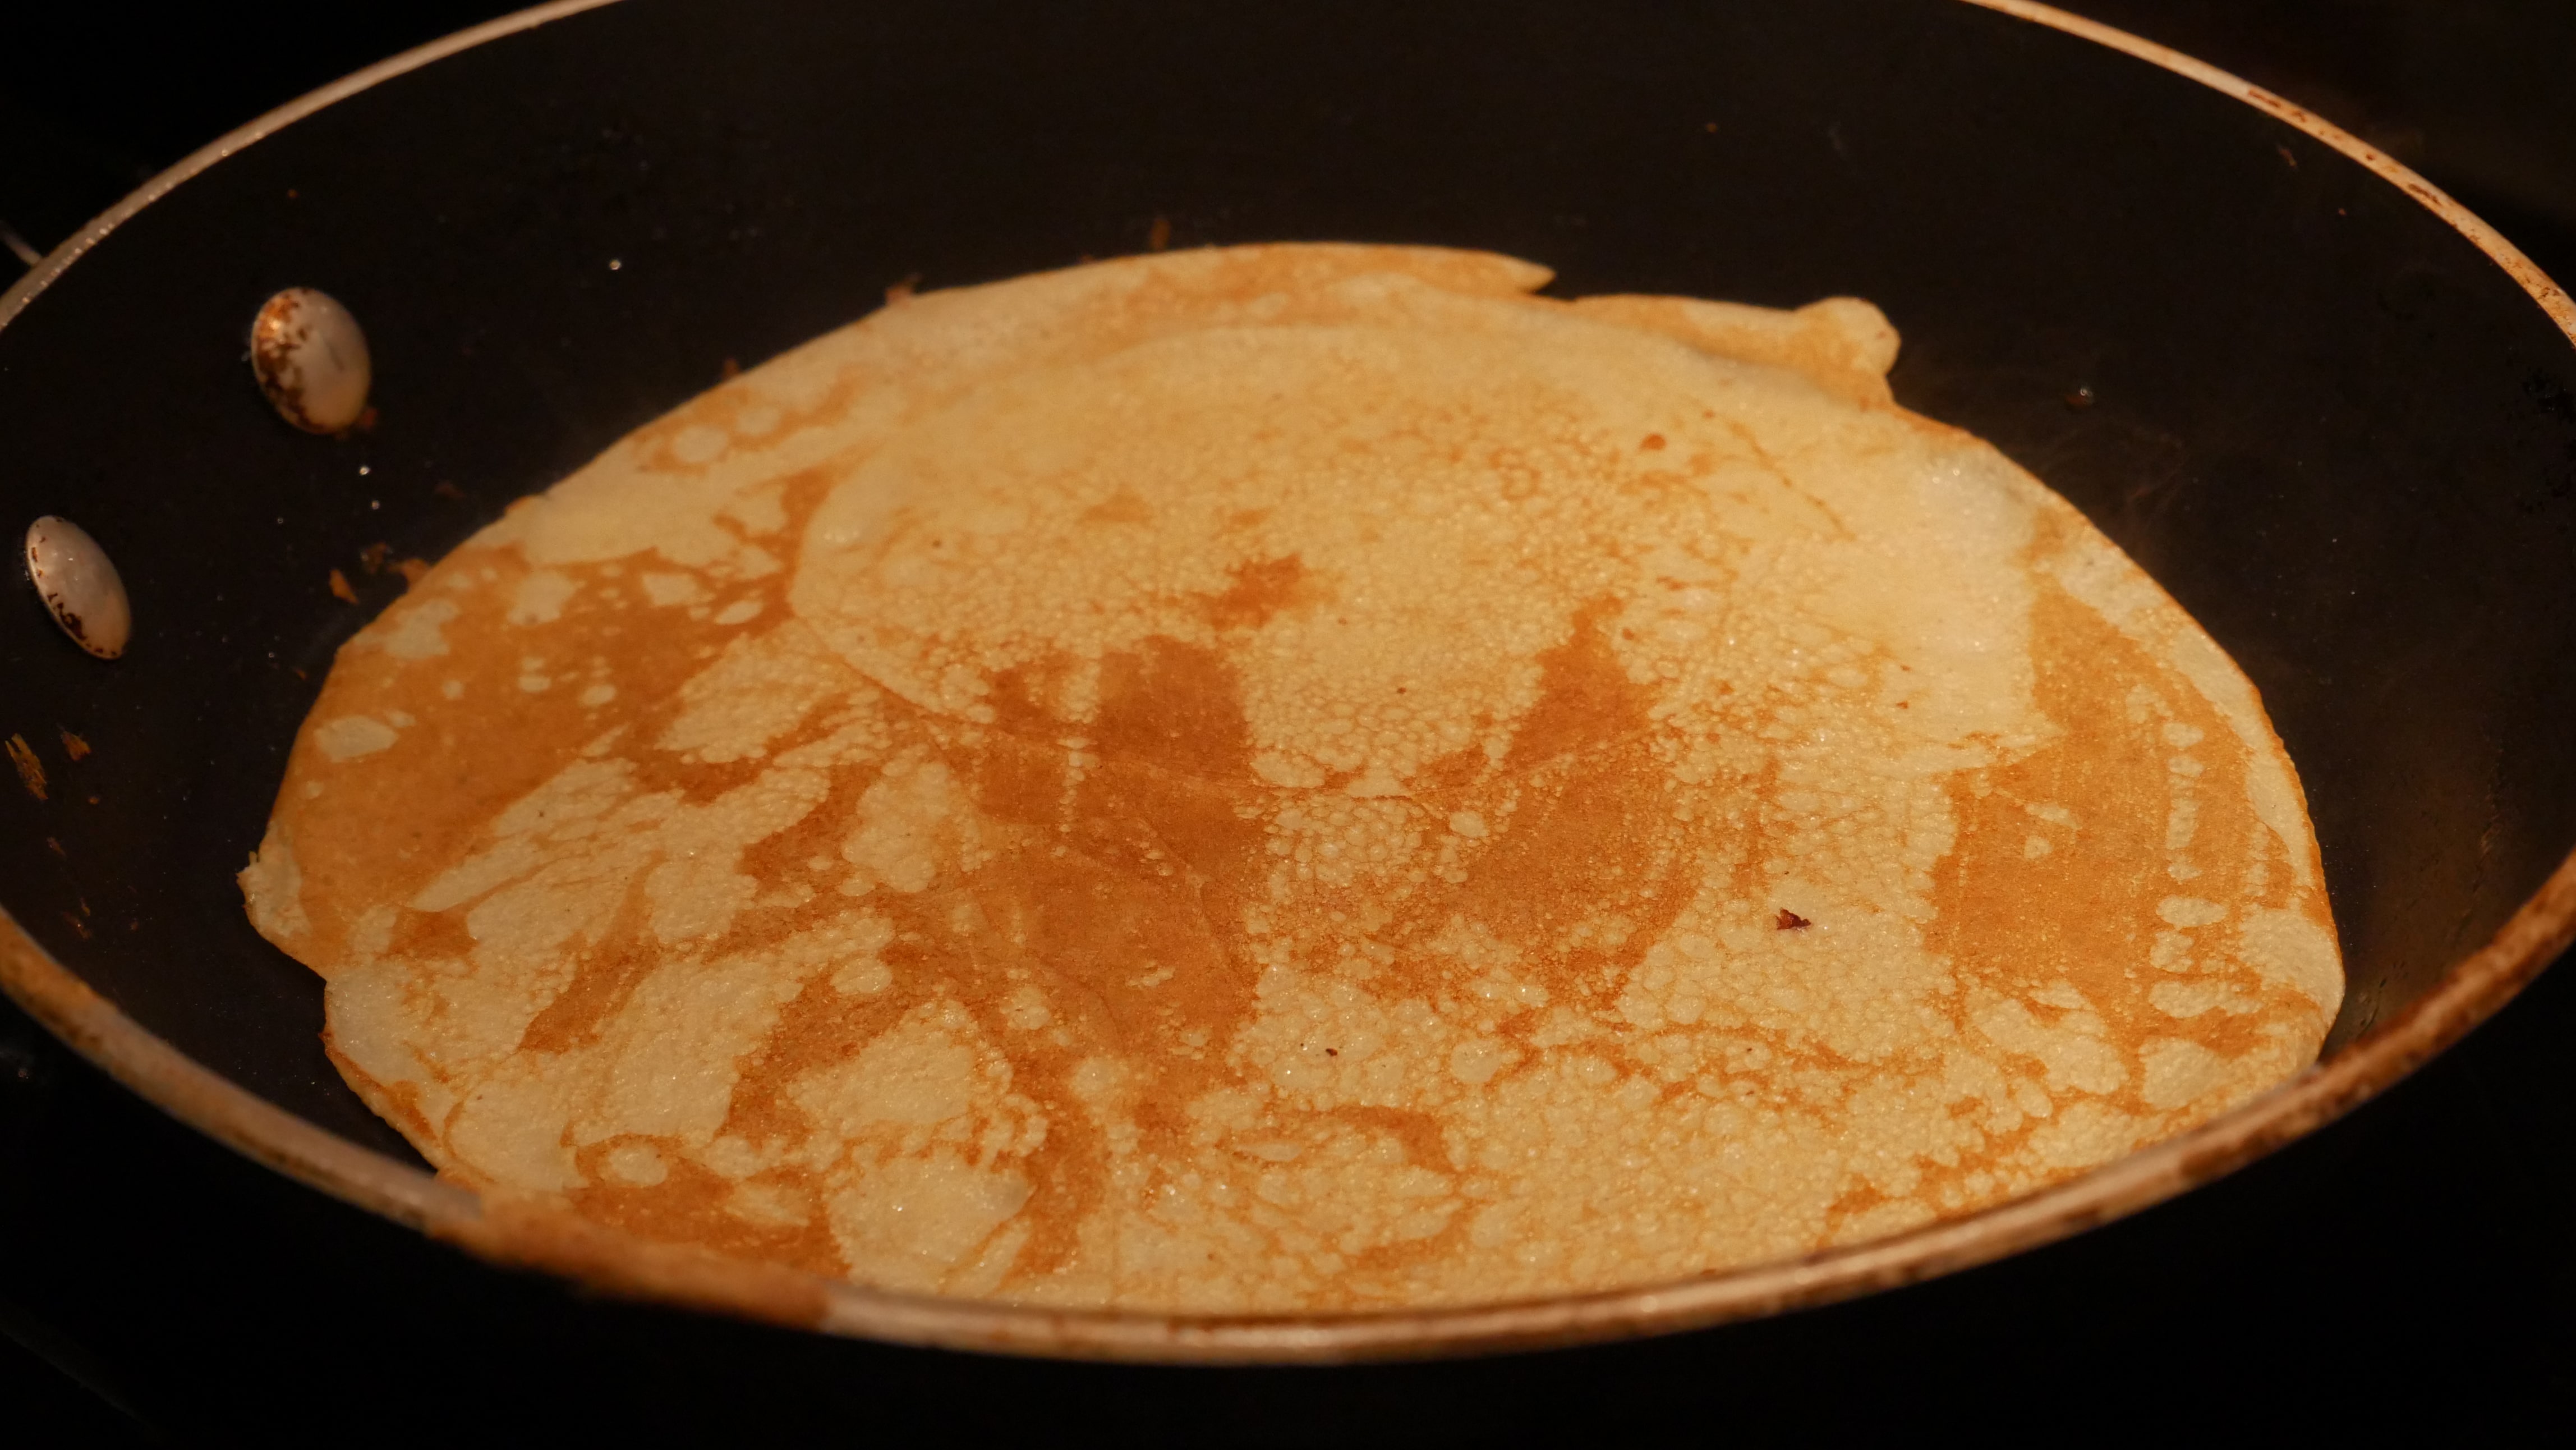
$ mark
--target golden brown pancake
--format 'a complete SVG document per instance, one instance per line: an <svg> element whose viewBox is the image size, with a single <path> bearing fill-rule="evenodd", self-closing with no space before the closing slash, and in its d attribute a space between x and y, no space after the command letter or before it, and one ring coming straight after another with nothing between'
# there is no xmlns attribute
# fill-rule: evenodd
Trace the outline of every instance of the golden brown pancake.
<svg viewBox="0 0 2576 1450"><path fill-rule="evenodd" d="M2341 974L2300 789L2250 685L2198 627L2072 508L1976 439L1897 409L1883 383L1897 337L1867 304L1837 299L1788 313L1671 298L1536 299L1544 269L1497 256L1414 248L1271 246L1165 254L911 298L682 406L473 538L345 647L302 734L244 893L258 929L328 979L329 1049L350 1082L447 1174L640 1234L905 1289L1056 1304L1231 1312L1466 1303L1671 1279L1897 1232L2078 1174L2244 1101L2311 1062L2340 997Z"/></svg>

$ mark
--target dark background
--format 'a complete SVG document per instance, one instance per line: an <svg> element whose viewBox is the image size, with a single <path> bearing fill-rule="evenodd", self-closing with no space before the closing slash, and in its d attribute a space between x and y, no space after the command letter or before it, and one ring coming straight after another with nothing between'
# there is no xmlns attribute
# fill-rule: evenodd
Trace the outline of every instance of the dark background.
<svg viewBox="0 0 2576 1450"><path fill-rule="evenodd" d="M0 1001L0 1441L161 1439L179 1442L330 1433L397 1441L485 1434L826 1433L853 1439L1004 1431L1134 1441L1495 1443L1602 1433L1642 1440L1957 1428L2090 1439L2155 1430L2534 1428L2576 1412L2576 1061L2576 973L2560 969L2420 1075L2356 1116L2207 1191L2053 1249L1900 1293L1779 1320L1602 1349L1439 1365L1330 1371L1152 1371L1022 1363L841 1343L598 1300L486 1268L239 1159L114 1086ZM2423 170L2563 280L2576 265L2576 0L2096 0L2071 7L2200 56L2306 105ZM154 172L258 113L365 64L510 8L417 0L169 9L103 0L8 18L0 62L0 244L38 256Z"/></svg>

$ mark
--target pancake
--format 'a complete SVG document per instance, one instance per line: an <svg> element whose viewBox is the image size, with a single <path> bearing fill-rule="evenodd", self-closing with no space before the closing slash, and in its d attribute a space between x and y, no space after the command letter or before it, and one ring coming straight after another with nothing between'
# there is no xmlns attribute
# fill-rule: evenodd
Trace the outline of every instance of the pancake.
<svg viewBox="0 0 2576 1450"><path fill-rule="evenodd" d="M1162 254L904 299L690 401L474 536L345 646L295 746L265 841L240 879L257 929L327 979L328 1049L352 1085L449 1177L639 1235L904 1290L1061 1305L1232 1313L1462 1304L1673 1279L1895 1233L2074 1176L2241 1103L2310 1063L2340 1000L2341 970L2299 785L2249 683L2182 610L2066 503L1983 443L1890 402L1894 330L1849 298L1784 312L1677 298L1539 299L1546 270L1505 257L1430 249L1286 244Z"/></svg>

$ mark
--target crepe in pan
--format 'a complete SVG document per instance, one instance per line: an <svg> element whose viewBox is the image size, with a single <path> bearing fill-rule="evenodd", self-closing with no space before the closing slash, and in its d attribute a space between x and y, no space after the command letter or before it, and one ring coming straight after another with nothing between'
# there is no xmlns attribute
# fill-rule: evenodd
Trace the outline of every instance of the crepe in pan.
<svg viewBox="0 0 2576 1450"><path fill-rule="evenodd" d="M1978 440L1893 406L1884 379L1897 337L1872 307L1838 299L1788 313L1669 297L1539 298L1539 266L1437 249L1289 245L1164 254L914 297L680 406L468 541L345 647L305 727L244 891L258 929L328 979L329 1050L352 1084L449 1176L638 1234L901 1289L1067 1305L1227 1312L1470 1303L1671 1279L1893 1233L2073 1176L2245 1101L2311 1061L2340 998L2341 974L2301 791L2250 685L2197 625L2071 507Z"/></svg>

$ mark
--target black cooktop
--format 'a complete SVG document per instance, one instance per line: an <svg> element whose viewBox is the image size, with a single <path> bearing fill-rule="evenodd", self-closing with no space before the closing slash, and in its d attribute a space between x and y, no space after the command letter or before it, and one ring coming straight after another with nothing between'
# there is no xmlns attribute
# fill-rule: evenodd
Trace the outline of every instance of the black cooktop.
<svg viewBox="0 0 2576 1450"><path fill-rule="evenodd" d="M19 1444L345 1437L374 1441L549 1435L913 1438L985 1432L1141 1443L1339 1444L1846 1437L1947 1427L2066 1440L2343 1427L2526 1438L2576 1413L2576 966L2560 965L2468 1041L2359 1114L2214 1187L2063 1245L1897 1293L1772 1321L1603 1348L1440 1364L1331 1370L1148 1370L1025 1362L839 1342L599 1299L486 1267L242 1160L112 1084L0 999L0 1441ZM2199 55L2309 106L2425 171L2563 280L2576 277L2576 4L2558 0L2097 0L2072 7ZM258 112L367 63L511 7L463 0L175 9L100 0L13 19L0 73L0 245L32 259L153 172Z"/></svg>

